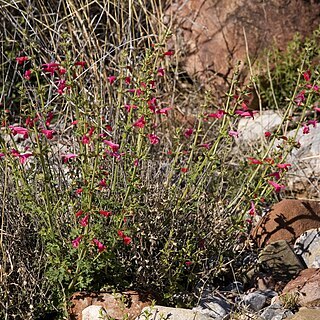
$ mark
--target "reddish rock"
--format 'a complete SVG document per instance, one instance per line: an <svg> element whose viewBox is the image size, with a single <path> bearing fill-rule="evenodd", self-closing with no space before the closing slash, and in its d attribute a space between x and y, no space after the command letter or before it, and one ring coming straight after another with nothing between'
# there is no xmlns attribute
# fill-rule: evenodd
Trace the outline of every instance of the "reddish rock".
<svg viewBox="0 0 320 320"><path fill-rule="evenodd" d="M320 228L320 203L316 201L308 201L289 199L284 199L273 206L270 212L263 217L253 231L252 234L253 239L259 247L264 247L266 244L280 240L286 240L292 245L298 237L304 232L310 229Z"/></svg>
<svg viewBox="0 0 320 320"><path fill-rule="evenodd" d="M104 292L94 293L79 292L74 294L71 299L71 306L69 310L70 320L82 320L82 311L87 307L92 305L99 306L103 307L107 312L108 316L116 320L119 319L123 319L126 315L128 320L134 319L140 315L142 309L147 306L151 305L151 300L149 295L140 293L133 291L126 291L128 292L112 294Z"/></svg>
<svg viewBox="0 0 320 320"><path fill-rule="evenodd" d="M320 268L311 268L302 270L296 278L288 283L283 290L283 294L290 294L297 295L298 299L298 304L302 306L309 307L320 307Z"/></svg>
<svg viewBox="0 0 320 320"><path fill-rule="evenodd" d="M245 61L247 57L246 43L244 34L246 35L249 54L252 63L264 49L269 48L274 44L280 49L284 49L296 32L300 32L303 36L310 35L320 24L320 2L315 0L271 0L267 1L249 0L176 0L167 11L167 15L172 16L174 23L174 41L180 51L180 55L184 57L183 63L186 70L191 76L199 76L203 82L209 81L213 84L216 82L225 83L235 65L239 61Z"/></svg>

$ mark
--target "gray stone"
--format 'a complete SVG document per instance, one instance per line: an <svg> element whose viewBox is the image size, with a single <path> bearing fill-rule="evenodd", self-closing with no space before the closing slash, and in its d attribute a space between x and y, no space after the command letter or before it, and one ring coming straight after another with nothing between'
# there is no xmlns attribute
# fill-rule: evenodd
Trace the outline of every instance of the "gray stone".
<svg viewBox="0 0 320 320"><path fill-rule="evenodd" d="M267 131L271 132L277 129L282 122L282 118L279 114L272 110L266 110L254 115L254 119L250 118L244 118L240 119L238 126L238 130L237 130L240 134L238 139L236 139L236 142L249 144L255 141L259 141L259 139L263 139L265 141L264 133Z"/></svg>
<svg viewBox="0 0 320 320"><path fill-rule="evenodd" d="M320 229L311 229L302 234L296 241L294 246L294 250L298 256L302 258L308 268L320 268Z"/></svg>
<svg viewBox="0 0 320 320"><path fill-rule="evenodd" d="M215 296L210 295L206 297L203 297L200 301L199 305L192 310L197 311L203 314L205 314L215 319L221 319L223 318L230 312L231 308L230 304L223 298Z"/></svg>
<svg viewBox="0 0 320 320"><path fill-rule="evenodd" d="M293 315L293 314L290 310L282 309L281 305L277 303L275 303L266 308L260 316L263 320L281 320Z"/></svg>
<svg viewBox="0 0 320 320"><path fill-rule="evenodd" d="M272 243L266 246L262 251L259 258L259 264L264 268L272 272L275 277L280 280L289 278L296 274L301 270L305 268L304 266L291 247L286 240L280 240Z"/></svg>
<svg viewBox="0 0 320 320"><path fill-rule="evenodd" d="M101 320L106 318L107 316L107 314L103 307L95 305L93 305L86 307L82 312L82 320Z"/></svg>
<svg viewBox="0 0 320 320"><path fill-rule="evenodd" d="M265 305L267 300L267 296L259 292L251 292L243 297L243 301L245 305L249 306L252 310L257 311L261 310Z"/></svg>
<svg viewBox="0 0 320 320"><path fill-rule="evenodd" d="M152 307L147 307L143 309L140 315L135 320L144 320L148 319L153 320L207 320L213 319L207 315L193 310L180 308L173 308L160 306L156 306Z"/></svg>

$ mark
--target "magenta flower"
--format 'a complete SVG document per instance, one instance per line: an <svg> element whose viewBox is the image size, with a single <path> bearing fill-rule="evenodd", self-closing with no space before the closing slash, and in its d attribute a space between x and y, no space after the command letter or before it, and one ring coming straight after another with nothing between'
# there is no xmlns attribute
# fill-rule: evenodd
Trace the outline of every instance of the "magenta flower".
<svg viewBox="0 0 320 320"><path fill-rule="evenodd" d="M188 267L190 267L192 264L192 262L190 261L185 261L185 265Z"/></svg>
<svg viewBox="0 0 320 320"><path fill-rule="evenodd" d="M168 111L172 109L173 108L167 107L165 108L163 108L156 111L157 114L163 114L168 115Z"/></svg>
<svg viewBox="0 0 320 320"><path fill-rule="evenodd" d="M215 113L213 113L207 114L208 119L209 118L213 118L220 119L227 113L224 110L220 109Z"/></svg>
<svg viewBox="0 0 320 320"><path fill-rule="evenodd" d="M86 135L84 135L81 140L82 144L89 144L90 142L90 137L89 137Z"/></svg>
<svg viewBox="0 0 320 320"><path fill-rule="evenodd" d="M53 138L53 134L56 132L54 130L44 129L42 129L41 132L42 133L48 138L46 139L50 139L49 140Z"/></svg>
<svg viewBox="0 0 320 320"><path fill-rule="evenodd" d="M268 138L272 135L271 134L269 131L265 131L267 132L264 132L264 136L267 138Z"/></svg>
<svg viewBox="0 0 320 320"><path fill-rule="evenodd" d="M67 154L60 156L63 158L63 162L65 163L70 159L72 159L78 156L77 154L76 154L71 153Z"/></svg>
<svg viewBox="0 0 320 320"><path fill-rule="evenodd" d="M250 118L254 119L254 114L258 113L257 112L257 111L248 110L246 111L240 110L236 110L235 113L236 114L242 117L252 117Z"/></svg>
<svg viewBox="0 0 320 320"><path fill-rule="evenodd" d="M276 180L280 180L280 172L278 171L271 173L267 176L273 176Z"/></svg>
<svg viewBox="0 0 320 320"><path fill-rule="evenodd" d="M295 98L295 100L294 100L297 105L298 106L299 106L306 100L305 96L305 92L304 90L300 92Z"/></svg>
<svg viewBox="0 0 320 320"><path fill-rule="evenodd" d="M192 129L194 128L189 128L184 131L184 135L187 139L188 138L192 135L194 130Z"/></svg>
<svg viewBox="0 0 320 320"><path fill-rule="evenodd" d="M317 120L308 120L307 124L310 125L312 125L315 129L317 122Z"/></svg>
<svg viewBox="0 0 320 320"><path fill-rule="evenodd" d="M204 144L200 144L199 147L202 147L209 150L211 146L211 144L209 143L202 143Z"/></svg>
<svg viewBox="0 0 320 320"><path fill-rule="evenodd" d="M274 188L276 193L278 193L283 189L286 187L284 185L280 185L277 183L273 181L268 181L269 184Z"/></svg>
<svg viewBox="0 0 320 320"><path fill-rule="evenodd" d="M161 77L163 77L165 72L164 68L159 68L157 71L157 75Z"/></svg>
<svg viewBox="0 0 320 320"><path fill-rule="evenodd" d="M140 117L137 121L133 123L133 126L139 128L143 128L145 126L146 122L144 116Z"/></svg>
<svg viewBox="0 0 320 320"><path fill-rule="evenodd" d="M131 79L128 75L126 78L125 76L125 82L128 86L131 82Z"/></svg>
<svg viewBox="0 0 320 320"><path fill-rule="evenodd" d="M107 77L107 78L111 86L116 80L116 76L111 76Z"/></svg>
<svg viewBox="0 0 320 320"><path fill-rule="evenodd" d="M29 157L33 155L32 153L21 153L19 156L20 163L23 164L24 164Z"/></svg>
<svg viewBox="0 0 320 320"><path fill-rule="evenodd" d="M237 138L239 137L239 133L236 131L230 130L228 133L229 136Z"/></svg>
<svg viewBox="0 0 320 320"><path fill-rule="evenodd" d="M87 215L80 220L80 224L82 227L86 227L88 224L89 219L89 215Z"/></svg>
<svg viewBox="0 0 320 320"><path fill-rule="evenodd" d="M0 153L0 158L6 157L5 156L5 154L4 153Z"/></svg>
<svg viewBox="0 0 320 320"><path fill-rule="evenodd" d="M27 80L30 80L31 75L32 71L31 69L27 70L26 70L24 74L24 78Z"/></svg>
<svg viewBox="0 0 320 320"><path fill-rule="evenodd" d="M254 216L256 214L256 210L255 205L253 201L251 201L251 207L249 211L249 215L252 216Z"/></svg>
<svg viewBox="0 0 320 320"><path fill-rule="evenodd" d="M27 56L23 56L21 57L16 57L16 60L19 65L22 65L24 62L29 60L29 57Z"/></svg>
<svg viewBox="0 0 320 320"><path fill-rule="evenodd" d="M126 104L125 106L124 106L127 112L130 112L130 110L139 108L135 105Z"/></svg>
<svg viewBox="0 0 320 320"><path fill-rule="evenodd" d="M120 146L118 145L120 144L116 144L111 141L107 140L102 141L109 146L112 150L113 152L117 152L118 151Z"/></svg>
<svg viewBox="0 0 320 320"><path fill-rule="evenodd" d="M23 135L24 140L25 139L28 138L28 129L27 129L23 127L10 125L9 127L12 131L13 136L14 135L19 134Z"/></svg>
<svg viewBox="0 0 320 320"><path fill-rule="evenodd" d="M78 248L78 247L83 236L79 236L73 240L72 241L72 245L74 248Z"/></svg>
<svg viewBox="0 0 320 320"><path fill-rule="evenodd" d="M94 237L93 241L96 246L97 246L98 250L98 252L101 252L105 250L106 248L106 246L105 246L99 241L95 238Z"/></svg>
<svg viewBox="0 0 320 320"><path fill-rule="evenodd" d="M151 144L155 145L159 143L160 141L159 137L157 135L153 134L148 134L147 136Z"/></svg>
<svg viewBox="0 0 320 320"><path fill-rule="evenodd" d="M59 63L53 62L51 62L47 64L43 64L42 67L44 72L47 72L51 74L52 77L54 73L59 67Z"/></svg>
<svg viewBox="0 0 320 320"><path fill-rule="evenodd" d="M288 166L289 167L292 165L288 163L280 163L282 164L277 164L277 167L281 169L288 170Z"/></svg>
<svg viewBox="0 0 320 320"><path fill-rule="evenodd" d="M304 123L303 128L303 134L309 134L310 130L310 128L306 125Z"/></svg>
<svg viewBox="0 0 320 320"><path fill-rule="evenodd" d="M100 179L99 186L105 188L103 187L107 187L107 184L105 179L102 179L101 181Z"/></svg>

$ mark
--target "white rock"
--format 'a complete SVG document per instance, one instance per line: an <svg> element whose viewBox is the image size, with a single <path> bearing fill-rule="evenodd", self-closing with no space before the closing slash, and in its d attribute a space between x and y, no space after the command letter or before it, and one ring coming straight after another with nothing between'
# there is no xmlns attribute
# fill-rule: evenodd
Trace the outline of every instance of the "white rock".
<svg viewBox="0 0 320 320"><path fill-rule="evenodd" d="M107 314L103 307L94 305L93 305L86 307L82 312L82 320L101 320L106 319L107 315Z"/></svg>
<svg viewBox="0 0 320 320"><path fill-rule="evenodd" d="M282 117L276 112L272 110L266 110L259 113L254 114L254 119L250 118L241 118L238 125L239 139L236 139L236 142L249 144L260 139L265 139L263 134L267 131L272 132L278 128L282 121Z"/></svg>

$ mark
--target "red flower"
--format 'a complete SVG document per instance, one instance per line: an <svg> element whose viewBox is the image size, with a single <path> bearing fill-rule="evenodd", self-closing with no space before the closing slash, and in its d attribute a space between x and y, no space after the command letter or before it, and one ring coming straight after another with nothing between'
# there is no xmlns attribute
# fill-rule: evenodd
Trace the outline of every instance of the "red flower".
<svg viewBox="0 0 320 320"><path fill-rule="evenodd" d="M200 144L199 147L202 147L209 150L211 146L211 144L209 143L202 143L204 144Z"/></svg>
<svg viewBox="0 0 320 320"><path fill-rule="evenodd" d="M185 261L185 265L188 267L190 267L192 264L192 262L190 261Z"/></svg>
<svg viewBox="0 0 320 320"><path fill-rule="evenodd" d="M82 144L89 144L90 142L90 138L86 135L84 135L81 140Z"/></svg>
<svg viewBox="0 0 320 320"><path fill-rule="evenodd" d="M271 173L267 176L273 176L276 180L280 180L280 172L278 171Z"/></svg>
<svg viewBox="0 0 320 320"><path fill-rule="evenodd" d="M308 120L307 124L310 125L312 125L315 129L317 122L317 120Z"/></svg>
<svg viewBox="0 0 320 320"><path fill-rule="evenodd" d="M153 134L148 134L148 136L147 136L151 144L155 145L159 143L160 141L159 137L157 135Z"/></svg>
<svg viewBox="0 0 320 320"><path fill-rule="evenodd" d="M26 70L24 74L24 78L27 80L30 80L31 75L32 71L31 69L27 70Z"/></svg>
<svg viewBox="0 0 320 320"><path fill-rule="evenodd" d="M308 134L310 132L310 128L306 125L304 123L303 128L303 134Z"/></svg>
<svg viewBox="0 0 320 320"><path fill-rule="evenodd" d="M133 126L138 128L142 128L144 127L146 123L143 115L142 117L140 117L137 121L133 123Z"/></svg>
<svg viewBox="0 0 320 320"><path fill-rule="evenodd" d="M93 241L96 246L97 246L98 250L98 252L101 252L105 250L106 248L106 246L105 246L99 241L95 238L94 237Z"/></svg>
<svg viewBox="0 0 320 320"><path fill-rule="evenodd" d="M307 71L303 73L304 80L307 82L309 82L311 78L311 72L312 71L308 70Z"/></svg>
<svg viewBox="0 0 320 320"><path fill-rule="evenodd" d="M124 236L124 235L123 231L119 230L118 229L117 233L119 237L123 238Z"/></svg>
<svg viewBox="0 0 320 320"><path fill-rule="evenodd" d="M76 63L75 61L75 66L80 66L84 68L86 64L86 62L84 61L77 61Z"/></svg>
<svg viewBox="0 0 320 320"><path fill-rule="evenodd" d="M49 140L53 138L53 134L56 132L54 130L42 129L41 132L42 133L48 138L46 139L50 139Z"/></svg>
<svg viewBox="0 0 320 320"><path fill-rule="evenodd" d="M271 136L271 133L267 131L264 133L264 135L267 139L268 138Z"/></svg>
<svg viewBox="0 0 320 320"><path fill-rule="evenodd" d="M51 62L47 64L43 64L42 67L44 72L47 72L51 74L51 77L58 68L59 67L59 63L53 62Z"/></svg>
<svg viewBox="0 0 320 320"><path fill-rule="evenodd" d="M164 55L165 56L172 56L174 54L174 50L169 50L165 52Z"/></svg>
<svg viewBox="0 0 320 320"><path fill-rule="evenodd" d="M135 105L126 104L125 106L124 106L127 112L130 112L131 109L135 109L139 108Z"/></svg>
<svg viewBox="0 0 320 320"><path fill-rule="evenodd" d="M108 211L100 210L99 213L104 216L107 217L111 216L112 214L112 213Z"/></svg>
<svg viewBox="0 0 320 320"><path fill-rule="evenodd" d="M167 107L166 108L162 108L162 109L156 111L157 114L163 114L168 115L168 111L172 109L173 108Z"/></svg>
<svg viewBox="0 0 320 320"><path fill-rule="evenodd" d="M115 81L116 79L116 76L110 76L107 78L111 86Z"/></svg>
<svg viewBox="0 0 320 320"><path fill-rule="evenodd" d="M74 248L78 248L79 245L82 238L82 236L79 236L73 240L72 241L72 245Z"/></svg>
<svg viewBox="0 0 320 320"><path fill-rule="evenodd" d="M251 207L249 211L249 215L252 216L254 216L256 213L255 205L253 201L251 201Z"/></svg>
<svg viewBox="0 0 320 320"><path fill-rule="evenodd" d="M129 245L130 244L132 240L131 237L127 236L124 236L123 239L123 241L125 245Z"/></svg>
<svg viewBox="0 0 320 320"><path fill-rule="evenodd" d="M83 192L83 188L79 188L74 192L79 195L80 194Z"/></svg>
<svg viewBox="0 0 320 320"><path fill-rule="evenodd" d="M99 182L99 186L102 187L106 187L107 186L106 181L107 180L103 179Z"/></svg>
<svg viewBox="0 0 320 320"><path fill-rule="evenodd" d="M67 154L60 156L63 158L63 162L65 163L70 159L74 158L78 156L79 155L75 154L69 153L71 154Z"/></svg>
<svg viewBox="0 0 320 320"><path fill-rule="evenodd" d="M126 78L125 76L125 82L128 86L131 82L131 79L128 75Z"/></svg>
<svg viewBox="0 0 320 320"><path fill-rule="evenodd" d="M76 212L75 216L78 217L79 217L83 214L83 210L78 210L80 211Z"/></svg>
<svg viewBox="0 0 320 320"><path fill-rule="evenodd" d="M16 57L16 60L19 65L20 65L24 64L22 63L29 60L29 57L27 56L24 56L20 57Z"/></svg>
<svg viewBox="0 0 320 320"><path fill-rule="evenodd" d="M236 109L235 114L236 114L242 117L252 117L250 118L254 119L254 114L258 112L257 111L247 110L249 111L237 110Z"/></svg>
<svg viewBox="0 0 320 320"><path fill-rule="evenodd" d="M263 164L263 162L257 159L250 157L248 158L249 162L248 164L250 165L253 164Z"/></svg>
<svg viewBox="0 0 320 320"><path fill-rule="evenodd" d="M181 172L185 173L188 172L188 168L187 167L183 167L182 169L181 167Z"/></svg>
<svg viewBox="0 0 320 320"><path fill-rule="evenodd" d="M86 215L85 217L80 220L80 224L82 227L86 227L88 224L89 219L89 215Z"/></svg>
<svg viewBox="0 0 320 320"><path fill-rule="evenodd" d="M165 72L164 69L165 68L159 68L157 71L157 75L163 77Z"/></svg>

